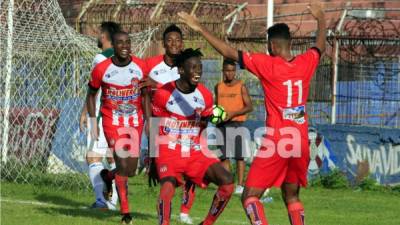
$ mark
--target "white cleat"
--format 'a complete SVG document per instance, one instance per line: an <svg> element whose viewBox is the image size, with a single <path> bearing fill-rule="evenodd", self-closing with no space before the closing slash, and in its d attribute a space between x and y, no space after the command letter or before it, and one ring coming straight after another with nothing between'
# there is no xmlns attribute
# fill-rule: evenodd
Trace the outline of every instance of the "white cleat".
<svg viewBox="0 0 400 225"><path fill-rule="evenodd" d="M179 221L182 223L187 224L193 224L193 222L189 215L185 213L180 213Z"/></svg>
<svg viewBox="0 0 400 225"><path fill-rule="evenodd" d="M111 203L110 201L106 201L106 203L108 210L115 211L117 211L118 210L115 204Z"/></svg>
<svg viewBox="0 0 400 225"><path fill-rule="evenodd" d="M244 187L240 185L237 185L235 189L235 192L233 193L238 194L242 194L244 189Z"/></svg>

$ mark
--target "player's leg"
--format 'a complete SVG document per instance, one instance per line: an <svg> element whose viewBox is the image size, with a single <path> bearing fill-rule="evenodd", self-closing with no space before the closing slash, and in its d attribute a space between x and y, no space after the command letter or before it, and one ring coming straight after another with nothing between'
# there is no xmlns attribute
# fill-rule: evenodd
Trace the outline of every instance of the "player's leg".
<svg viewBox="0 0 400 225"><path fill-rule="evenodd" d="M122 215L130 214L129 213L128 188L128 177L131 177L135 175L136 167L137 167L138 159L137 157L122 157L118 154L118 150L116 150L114 154L114 158L116 163L115 182L116 187L119 199L120 199L120 211ZM121 151L126 151L126 149L125 149Z"/></svg>
<svg viewBox="0 0 400 225"><path fill-rule="evenodd" d="M92 204L92 208L107 209L106 199L105 199L103 191L104 189L104 184L102 179L100 175L100 173L104 168L104 166L102 162L102 155L99 154L93 151L88 151L86 155L86 159L88 166L88 171L89 177L95 194L95 198L97 200Z"/></svg>
<svg viewBox="0 0 400 225"><path fill-rule="evenodd" d="M310 157L308 144L308 140L304 139L302 142L302 151L301 157L294 158L290 158L288 162L288 169L285 180L281 187L282 195L288 211L288 214L291 225L304 225L305 217L304 208L302 203L299 198L300 186L306 187L307 183L307 171Z"/></svg>
<svg viewBox="0 0 400 225"><path fill-rule="evenodd" d="M237 181L237 185L235 189L235 194L242 194L244 189L244 180L245 164L244 159L240 158L239 158L237 159L236 160L236 167Z"/></svg>
<svg viewBox="0 0 400 225"><path fill-rule="evenodd" d="M242 204L245 210L247 216L252 225L268 225L268 224L264 211L264 207L260 200L265 190L264 188L246 187L245 187L243 192L242 195Z"/></svg>
<svg viewBox="0 0 400 225"><path fill-rule="evenodd" d="M116 208L118 201L118 194L116 189L115 180L113 180L112 183L111 193L107 194L109 195L109 201L111 204L112 205L108 204L110 210L116 210ZM107 155L107 161L109 165L110 170L112 171L116 169L116 166L115 161L113 157L112 153L108 148Z"/></svg>
<svg viewBox="0 0 400 225"><path fill-rule="evenodd" d="M160 193L157 205L157 210L158 214L159 222L160 225L170 225L171 209L172 201L177 183L176 179L173 177L165 177L160 180Z"/></svg>
<svg viewBox="0 0 400 225"><path fill-rule="evenodd" d="M208 214L201 224L206 225L214 224L214 223L222 212L229 201L233 192L234 187L232 174L225 169L220 163L215 163L208 166L207 170L204 176L204 180L207 182L211 182L219 186L215 194Z"/></svg>
<svg viewBox="0 0 400 225"><path fill-rule="evenodd" d="M288 183L284 183L281 188L282 192L282 196L286 205L288 212L289 220L291 224L292 225L304 225L304 208L302 203L299 198L299 193L300 189L299 185L295 184Z"/></svg>
<svg viewBox="0 0 400 225"><path fill-rule="evenodd" d="M130 224L132 219L129 213L128 190L128 177L134 176L136 171L138 161L138 157L140 145L139 137L141 133L141 129L112 127L105 127L104 129L106 137L110 147L114 150L113 154L116 166L116 169L112 171L104 170L101 173L102 178L106 184L107 188L111 188L113 179L115 179L115 183L120 203L120 211L122 215L122 220L120 221L124 224Z"/></svg>
<svg viewBox="0 0 400 225"><path fill-rule="evenodd" d="M246 214L251 224L256 225L267 225L268 223L263 207L263 205L260 201L260 199L265 190L273 186L280 187L285 179L287 170L287 159L282 158L277 154L269 155L266 148L262 147L258 152L252 163L252 164L248 173L244 191L242 195L242 204L244 208Z"/></svg>
<svg viewBox="0 0 400 225"><path fill-rule="evenodd" d="M183 192L182 201L180 212L180 220L182 223L189 224L193 224L192 220L189 216L189 213L194 201L195 197L195 184L191 181L187 179L184 185L182 185Z"/></svg>
<svg viewBox="0 0 400 225"><path fill-rule="evenodd" d="M221 154L221 155L219 158L221 162L221 164L227 171L231 171L231 163L229 157L229 155L227 151L226 144L226 130L225 123L223 123L217 126L217 127L219 130L221 132L224 143L224 144L220 146Z"/></svg>
<svg viewBox="0 0 400 225"><path fill-rule="evenodd" d="M242 194L244 189L244 178L245 166L244 157L247 157L246 153L247 147L245 144L247 143L247 140L243 140L244 137L235 137L235 142L234 157L236 161L236 169L237 185L235 189L235 194ZM235 128L239 128L242 127L242 123L238 122L235 123Z"/></svg>

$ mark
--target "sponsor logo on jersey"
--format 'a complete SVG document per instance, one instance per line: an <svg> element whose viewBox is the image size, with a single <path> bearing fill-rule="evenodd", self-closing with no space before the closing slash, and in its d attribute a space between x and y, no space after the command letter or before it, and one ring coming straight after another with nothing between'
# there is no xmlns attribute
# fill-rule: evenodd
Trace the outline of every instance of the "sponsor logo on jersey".
<svg viewBox="0 0 400 225"><path fill-rule="evenodd" d="M116 75L117 73L118 75L118 71L117 70L113 70L110 72L105 74L105 77L109 79L110 78Z"/></svg>
<svg viewBox="0 0 400 225"><path fill-rule="evenodd" d="M159 76L158 75L168 72L164 69L159 69L161 70L155 70L152 72L155 76Z"/></svg>
<svg viewBox="0 0 400 225"><path fill-rule="evenodd" d="M164 129L163 129L165 133L173 135L186 135L197 136L199 133L200 129L200 125L198 120L179 120L167 118L166 119L164 123Z"/></svg>
<svg viewBox="0 0 400 225"><path fill-rule="evenodd" d="M124 89L116 89L112 88L108 89L105 90L105 96L109 99L113 100L114 101L126 101L133 100L137 99L140 95L139 90L137 87L132 87L134 88Z"/></svg>
<svg viewBox="0 0 400 225"><path fill-rule="evenodd" d="M116 112L121 115L132 115L138 112L137 111L137 110L135 106L131 104L119 104L117 109Z"/></svg>
<svg viewBox="0 0 400 225"><path fill-rule="evenodd" d="M287 108L283 109L283 119L293 121L298 124L303 124L305 121L305 107L306 106L303 105L299 106L291 108Z"/></svg>

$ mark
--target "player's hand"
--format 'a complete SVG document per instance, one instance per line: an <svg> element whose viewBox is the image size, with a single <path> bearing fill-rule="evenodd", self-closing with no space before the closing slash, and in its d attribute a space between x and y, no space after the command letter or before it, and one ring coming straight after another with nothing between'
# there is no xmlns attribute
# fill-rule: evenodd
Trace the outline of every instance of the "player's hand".
<svg viewBox="0 0 400 225"><path fill-rule="evenodd" d="M91 127L90 132L91 138L94 140L98 140L99 132L98 126L97 119L96 117L91 117L89 118L90 122L90 129Z"/></svg>
<svg viewBox="0 0 400 225"><path fill-rule="evenodd" d="M146 87L150 87L155 88L157 87L157 82L152 79L153 78L148 77L144 79L139 82L139 88L141 89Z"/></svg>
<svg viewBox="0 0 400 225"><path fill-rule="evenodd" d="M147 171L148 171L148 183L149 187L155 187L159 183L159 179L157 171L156 163L155 162L155 158L150 158L149 163L149 167Z"/></svg>
<svg viewBox="0 0 400 225"><path fill-rule="evenodd" d="M191 28L196 31L201 31L202 27L200 23L195 15L189 15L188 13L184 12L178 12L179 22L185 23L187 25Z"/></svg>
<svg viewBox="0 0 400 225"><path fill-rule="evenodd" d="M226 116L224 120L224 122L227 121L231 120L234 116L233 112L224 111L226 112Z"/></svg>
<svg viewBox="0 0 400 225"><path fill-rule="evenodd" d="M312 15L315 19L319 19L319 18L323 17L324 13L323 8L321 2L322 1L315 0L311 0L310 3L311 4L307 7Z"/></svg>
<svg viewBox="0 0 400 225"><path fill-rule="evenodd" d="M80 123L79 121L80 131L82 132L86 129L87 125L87 115L83 110L80 116Z"/></svg>

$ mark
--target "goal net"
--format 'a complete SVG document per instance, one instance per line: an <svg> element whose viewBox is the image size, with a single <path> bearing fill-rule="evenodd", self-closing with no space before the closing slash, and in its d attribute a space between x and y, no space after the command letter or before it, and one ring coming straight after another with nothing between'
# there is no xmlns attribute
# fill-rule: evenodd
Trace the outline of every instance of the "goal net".
<svg viewBox="0 0 400 225"><path fill-rule="evenodd" d="M85 135L79 131L79 117L86 93L91 64L95 54L100 51L96 46L95 40L79 34L66 24L60 8L56 0L6 0L0 2L2 11L0 15L1 61L0 65L1 73L0 117L1 167L1 181L53 184L58 187L86 188L90 186L86 174L87 166L85 161L86 145ZM132 35L133 52L140 57L148 46L152 35L157 28L153 27L146 30Z"/></svg>

